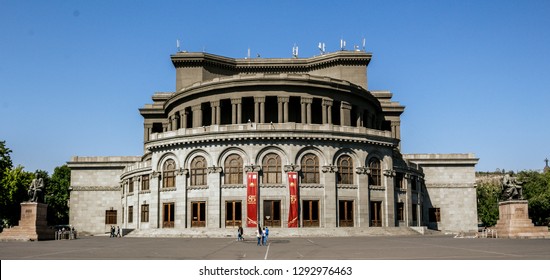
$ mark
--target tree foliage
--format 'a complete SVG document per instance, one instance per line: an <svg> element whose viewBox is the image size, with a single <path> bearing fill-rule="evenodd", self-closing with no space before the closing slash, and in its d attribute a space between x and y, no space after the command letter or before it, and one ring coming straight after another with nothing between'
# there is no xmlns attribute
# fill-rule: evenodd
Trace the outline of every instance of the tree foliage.
<svg viewBox="0 0 550 280"><path fill-rule="evenodd" d="M48 204L48 221L52 224L68 224L69 211L68 202L69 198L70 170L67 165L61 165L63 166L56 167L47 187L46 192L46 201Z"/></svg>
<svg viewBox="0 0 550 280"><path fill-rule="evenodd" d="M544 225L549 225L550 221L550 172L542 173L534 171L523 171L518 174L518 179L524 183L523 188L523 197L528 200L529 206L529 216L532 220L534 224L539 226Z"/></svg>
<svg viewBox="0 0 550 280"><path fill-rule="evenodd" d="M54 173L51 178L46 171L38 170L34 173L24 171L24 167L20 166L13 168L10 154L12 151L5 146L5 141L0 141L0 224L12 226L17 225L20 218L21 203L28 200L28 189L33 179L39 177L43 179L45 187L45 201L48 205L48 224L68 224L68 204L69 194L68 190L70 182L70 169L65 165L55 168Z"/></svg>
<svg viewBox="0 0 550 280"><path fill-rule="evenodd" d="M6 169L3 175L2 181L0 183L0 217L3 223L9 225L17 225L20 215L20 203L27 199L27 188L34 177L33 173L24 171L22 165L12 169Z"/></svg>
<svg viewBox="0 0 550 280"><path fill-rule="evenodd" d="M496 224L499 215L498 202L501 190L501 186L496 182L493 181L489 182L485 182L479 183L476 190L477 194L477 203L478 217L481 222L486 226L493 226Z"/></svg>

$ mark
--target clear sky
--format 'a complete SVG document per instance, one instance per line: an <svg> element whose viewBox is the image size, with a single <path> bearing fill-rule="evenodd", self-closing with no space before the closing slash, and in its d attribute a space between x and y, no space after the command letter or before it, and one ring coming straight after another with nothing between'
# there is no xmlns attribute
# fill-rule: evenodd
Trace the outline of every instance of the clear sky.
<svg viewBox="0 0 550 280"><path fill-rule="evenodd" d="M236 58L245 58L248 50L263 57L291 57L294 44L298 45L300 58L318 55L317 43L325 42L327 51L337 51L340 39L347 40L348 49L366 39L366 51L374 53L368 72L369 90L391 90L395 100L406 106L402 119L402 153L474 153L479 159L478 171L543 169L545 157L550 157L550 131L547 125L550 112L550 1L320 1L50 1L0 0L0 137L12 151L13 165L23 165L27 171L46 170L51 174L54 168L67 162L73 156L142 155L143 123L137 109L150 102L153 92L175 90L175 72L169 57L176 52L176 39L180 40L181 50L206 52Z"/></svg>

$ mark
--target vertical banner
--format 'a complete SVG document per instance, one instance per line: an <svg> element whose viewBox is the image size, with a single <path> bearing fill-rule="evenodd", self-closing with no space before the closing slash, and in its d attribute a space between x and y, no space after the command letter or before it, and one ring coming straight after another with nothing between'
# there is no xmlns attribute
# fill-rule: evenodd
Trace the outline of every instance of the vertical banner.
<svg viewBox="0 0 550 280"><path fill-rule="evenodd" d="M257 227L257 196L258 176L258 172L248 172L247 175L247 227Z"/></svg>
<svg viewBox="0 0 550 280"><path fill-rule="evenodd" d="M297 172L288 172L288 179L290 194L290 205L289 209L288 228L297 227L298 227L298 177Z"/></svg>

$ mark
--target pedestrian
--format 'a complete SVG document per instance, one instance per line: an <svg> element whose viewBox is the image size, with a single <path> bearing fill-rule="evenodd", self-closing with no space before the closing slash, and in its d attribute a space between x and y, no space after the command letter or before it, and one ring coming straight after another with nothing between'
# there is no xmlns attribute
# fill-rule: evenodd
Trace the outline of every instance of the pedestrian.
<svg viewBox="0 0 550 280"><path fill-rule="evenodd" d="M258 229L256 233L257 241L257 246L262 246L261 242L262 232L261 228L262 227L258 226Z"/></svg>
<svg viewBox="0 0 550 280"><path fill-rule="evenodd" d="M267 243L268 242L269 230L267 226L265 228L265 242Z"/></svg>
<svg viewBox="0 0 550 280"><path fill-rule="evenodd" d="M117 226L117 232L116 237L121 237L121 233L120 228L121 227Z"/></svg>
<svg viewBox="0 0 550 280"><path fill-rule="evenodd" d="M266 246L266 235L265 226L262 231L262 245L265 246Z"/></svg>
<svg viewBox="0 0 550 280"><path fill-rule="evenodd" d="M244 241L243 230L242 226L239 226L238 231L238 241Z"/></svg>
<svg viewBox="0 0 550 280"><path fill-rule="evenodd" d="M111 226L110 233L110 237L115 237L115 230L114 226Z"/></svg>

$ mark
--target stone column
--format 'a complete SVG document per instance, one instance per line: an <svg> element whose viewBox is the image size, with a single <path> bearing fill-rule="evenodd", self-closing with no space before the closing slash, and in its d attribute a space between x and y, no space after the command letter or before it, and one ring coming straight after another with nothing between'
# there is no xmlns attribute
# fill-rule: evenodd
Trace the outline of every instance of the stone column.
<svg viewBox="0 0 550 280"><path fill-rule="evenodd" d="M241 106L242 102L241 98L233 98L231 99L232 109L232 124L237 124L241 122Z"/></svg>
<svg viewBox="0 0 550 280"><path fill-rule="evenodd" d="M311 124L311 118L312 120L311 111L311 106L313 99L314 98L307 97L303 97L301 98L302 108L302 123L309 124Z"/></svg>
<svg viewBox="0 0 550 280"><path fill-rule="evenodd" d="M288 114L289 116L288 107L289 97L278 97L278 109L279 109L278 113L278 117L279 123L284 123L288 122Z"/></svg>
<svg viewBox="0 0 550 280"><path fill-rule="evenodd" d="M178 122L179 118L176 112L172 117L171 131L172 130L177 130L178 128Z"/></svg>
<svg viewBox="0 0 550 280"><path fill-rule="evenodd" d="M220 106L220 101L212 101L210 102L211 108L211 118L212 124L217 125L218 125L221 123Z"/></svg>
<svg viewBox="0 0 550 280"><path fill-rule="evenodd" d="M387 169L389 170L384 170L383 177L383 183L385 186L386 193L385 194L386 198L384 210L385 214L383 218L384 218L384 222L386 227L395 227L396 222L395 211L395 205L396 207L395 198L395 189L394 178L396 174L395 170ZM392 166L392 164L388 164L388 166Z"/></svg>
<svg viewBox="0 0 550 280"><path fill-rule="evenodd" d="M187 123L188 113L186 109L180 111L180 128L187 128Z"/></svg>
<svg viewBox="0 0 550 280"><path fill-rule="evenodd" d="M150 179L150 190L152 195L151 200L149 204L150 206L149 211L150 209L150 218L149 223L151 228L160 228L161 224L162 205L160 203L160 187L161 173L156 171L151 174Z"/></svg>
<svg viewBox="0 0 550 280"><path fill-rule="evenodd" d="M207 179L208 183L208 195L209 197L207 205L207 228L222 228L221 206L222 208L221 193L221 177L222 167L213 166L207 168L208 175Z"/></svg>
<svg viewBox="0 0 550 280"><path fill-rule="evenodd" d="M323 99L322 106L323 104L323 111L322 109L323 117L323 124L332 124L332 109L333 101L328 99Z"/></svg>
<svg viewBox="0 0 550 280"><path fill-rule="evenodd" d="M391 125L392 137L399 139L400 139L400 121L391 121Z"/></svg>
<svg viewBox="0 0 550 280"><path fill-rule="evenodd" d="M265 121L265 97L256 97L254 98L255 104L255 122L258 123L264 123Z"/></svg>
<svg viewBox="0 0 550 280"><path fill-rule="evenodd" d="M193 123L192 127L201 127L202 125L202 113L201 104L199 104L191 107L192 113L193 113L192 118L193 118L192 123Z"/></svg>
<svg viewBox="0 0 550 280"><path fill-rule="evenodd" d="M169 131L170 121L168 120L164 120L162 124L163 128L163 132L165 132Z"/></svg>
<svg viewBox="0 0 550 280"><path fill-rule="evenodd" d="M356 127L362 127L363 125L363 114L362 112L358 112L358 114L356 122Z"/></svg>
<svg viewBox="0 0 550 280"><path fill-rule="evenodd" d="M153 124L149 123L144 123L144 142L146 142L150 140L151 131L152 131Z"/></svg>
<svg viewBox="0 0 550 280"><path fill-rule="evenodd" d="M324 211L324 226L327 228L333 228L338 226L338 199L337 194L336 173L338 170L337 166L332 165L328 165L321 168L324 177L325 185L325 201L323 209Z"/></svg>
<svg viewBox="0 0 550 280"><path fill-rule="evenodd" d="M341 121L341 125L346 126L351 126L351 104L347 102L343 101L342 100L340 109Z"/></svg>
<svg viewBox="0 0 550 280"><path fill-rule="evenodd" d="M356 225L359 227L369 227L369 223L370 223L369 219L370 203L368 178L369 170L367 167L357 167L356 172L358 175L358 203L357 201L358 207L358 217Z"/></svg>
<svg viewBox="0 0 550 280"><path fill-rule="evenodd" d="M176 223L175 227L182 228L186 228L187 226L187 195L186 182L188 170L180 167L175 173L176 177L175 181L176 191L175 208L176 206L176 217L175 222L179 221L179 223Z"/></svg>

